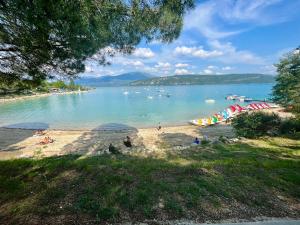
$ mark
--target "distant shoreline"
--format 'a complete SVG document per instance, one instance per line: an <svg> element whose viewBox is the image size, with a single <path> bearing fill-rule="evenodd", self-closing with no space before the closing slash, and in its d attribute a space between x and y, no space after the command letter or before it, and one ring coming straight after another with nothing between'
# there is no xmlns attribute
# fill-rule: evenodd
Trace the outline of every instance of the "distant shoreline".
<svg viewBox="0 0 300 225"><path fill-rule="evenodd" d="M4 97L0 97L0 104L3 103L7 103L17 101L29 99L33 98L44 97L48 97L54 95L59 95L72 94L76 94L86 92L88 92L88 90L83 90L85 91L70 91L60 92L42 93L37 93L30 95L11 96Z"/></svg>

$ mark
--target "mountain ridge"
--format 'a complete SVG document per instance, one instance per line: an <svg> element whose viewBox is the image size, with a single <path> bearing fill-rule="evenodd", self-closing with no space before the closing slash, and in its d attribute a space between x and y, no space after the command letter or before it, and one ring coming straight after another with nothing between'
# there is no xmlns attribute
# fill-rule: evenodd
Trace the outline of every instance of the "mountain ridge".
<svg viewBox="0 0 300 225"><path fill-rule="evenodd" d="M141 72L127 72L129 73L124 73L119 75L113 76L108 76L110 75L99 77L82 77L76 80L75 83L78 84L85 86L90 86L94 87L99 86L122 86L127 85L131 82L139 80L150 79L148 78L153 78L154 76L150 74Z"/></svg>
<svg viewBox="0 0 300 225"><path fill-rule="evenodd" d="M248 73L246 74L235 74L213 75L178 75L163 77L159 77L142 80L134 81L129 84L131 86L154 86L175 85L194 85L217 84L230 84L253 83L271 83L275 82L275 76L271 75L263 74Z"/></svg>

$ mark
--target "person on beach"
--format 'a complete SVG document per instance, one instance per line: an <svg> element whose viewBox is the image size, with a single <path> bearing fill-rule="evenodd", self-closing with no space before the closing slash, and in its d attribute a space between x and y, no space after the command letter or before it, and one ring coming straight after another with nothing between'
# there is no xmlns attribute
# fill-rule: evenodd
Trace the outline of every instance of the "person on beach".
<svg viewBox="0 0 300 225"><path fill-rule="evenodd" d="M44 145L51 143L55 142L54 141L53 139L48 136L46 137L41 141L40 140L39 144Z"/></svg>
<svg viewBox="0 0 300 225"><path fill-rule="evenodd" d="M113 143L110 143L109 148L109 152L113 154L119 154L120 153L116 147L111 144Z"/></svg>
<svg viewBox="0 0 300 225"><path fill-rule="evenodd" d="M193 144L198 145L200 144L200 140L196 137L193 143Z"/></svg>
<svg viewBox="0 0 300 225"><path fill-rule="evenodd" d="M132 147L132 144L131 139L128 135L126 138L127 139L123 141L125 142L123 142L126 147Z"/></svg>
<svg viewBox="0 0 300 225"><path fill-rule="evenodd" d="M159 121L157 129L159 132L162 128L161 124L160 123Z"/></svg>
<svg viewBox="0 0 300 225"><path fill-rule="evenodd" d="M36 136L42 136L46 134L43 130L37 130L35 133Z"/></svg>

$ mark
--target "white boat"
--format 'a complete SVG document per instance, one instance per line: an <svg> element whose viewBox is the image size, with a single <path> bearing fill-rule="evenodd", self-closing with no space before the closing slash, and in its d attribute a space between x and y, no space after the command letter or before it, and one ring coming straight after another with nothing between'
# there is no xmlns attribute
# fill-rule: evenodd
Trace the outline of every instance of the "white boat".
<svg viewBox="0 0 300 225"><path fill-rule="evenodd" d="M230 95L226 97L226 100L236 100L238 97L238 95Z"/></svg>
<svg viewBox="0 0 300 225"><path fill-rule="evenodd" d="M215 103L215 100L213 99L206 99L205 102L211 104Z"/></svg>
<svg viewBox="0 0 300 225"><path fill-rule="evenodd" d="M124 91L123 93L124 95L128 95L130 93L128 91Z"/></svg>

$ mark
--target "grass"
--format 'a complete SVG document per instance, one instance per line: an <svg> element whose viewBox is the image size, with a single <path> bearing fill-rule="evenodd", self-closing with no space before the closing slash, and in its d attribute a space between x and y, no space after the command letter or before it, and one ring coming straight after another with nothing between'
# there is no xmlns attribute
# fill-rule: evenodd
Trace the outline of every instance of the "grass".
<svg viewBox="0 0 300 225"><path fill-rule="evenodd" d="M263 140L259 140L246 144L214 145L210 144L179 151L170 151L166 158L145 158L136 156L116 155L109 155L84 158L74 155L37 159L22 159L7 161L0 161L0 221L5 221L1 224L29 224L33 221L44 224L72 224L72 220L78 223L95 223L135 221L141 221L150 220L155 218L159 220L184 218L202 221L235 218L247 219L258 216L291 217L300 217L300 211L297 205L300 201L300 148L299 141L285 138L274 138Z"/></svg>

